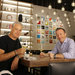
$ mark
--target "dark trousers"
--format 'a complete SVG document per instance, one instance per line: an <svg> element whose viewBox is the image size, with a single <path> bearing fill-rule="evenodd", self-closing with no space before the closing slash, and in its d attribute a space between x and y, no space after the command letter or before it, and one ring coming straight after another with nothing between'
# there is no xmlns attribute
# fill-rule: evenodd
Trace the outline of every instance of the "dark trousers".
<svg viewBox="0 0 75 75"><path fill-rule="evenodd" d="M41 67L40 74L41 75L51 75L50 72L51 71L49 66L47 67Z"/></svg>
<svg viewBox="0 0 75 75"><path fill-rule="evenodd" d="M20 64L19 65L19 66L17 70L13 71L12 70L13 75L30 75L32 74L28 72L28 68Z"/></svg>

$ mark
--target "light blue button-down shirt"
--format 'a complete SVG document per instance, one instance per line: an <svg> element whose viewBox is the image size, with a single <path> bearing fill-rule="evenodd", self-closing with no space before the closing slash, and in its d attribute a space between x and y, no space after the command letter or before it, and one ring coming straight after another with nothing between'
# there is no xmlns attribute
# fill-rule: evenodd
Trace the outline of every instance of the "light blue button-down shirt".
<svg viewBox="0 0 75 75"><path fill-rule="evenodd" d="M54 53L55 54L60 53L64 55L64 58L66 58L70 59L75 58L75 45L74 40L70 39L71 38L66 38L64 42L61 44L60 41L57 42L53 50L48 53Z"/></svg>

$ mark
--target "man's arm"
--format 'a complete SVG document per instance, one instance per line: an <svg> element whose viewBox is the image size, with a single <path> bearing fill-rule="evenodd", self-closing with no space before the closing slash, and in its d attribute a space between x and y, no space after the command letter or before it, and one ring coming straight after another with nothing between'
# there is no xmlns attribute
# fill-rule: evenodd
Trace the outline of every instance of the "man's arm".
<svg viewBox="0 0 75 75"><path fill-rule="evenodd" d="M12 71L18 68L19 57L18 59L17 55L12 62L11 67L11 69Z"/></svg>
<svg viewBox="0 0 75 75"><path fill-rule="evenodd" d="M56 53L58 52L57 49L58 44L57 42L53 50L48 52L49 53L57 54Z"/></svg>
<svg viewBox="0 0 75 75"><path fill-rule="evenodd" d="M1 53L0 54L0 61L4 61L9 59L15 56L15 52L13 50L12 52L6 53L5 52ZM0 52L5 50L0 49Z"/></svg>
<svg viewBox="0 0 75 75"><path fill-rule="evenodd" d="M73 40L71 40L73 39L69 40L67 44L68 46L69 47L65 46L67 47L67 51L63 52L65 53L60 54L56 54L56 56L55 57L59 59L64 59L65 58L70 59L75 58L75 44Z"/></svg>
<svg viewBox="0 0 75 75"><path fill-rule="evenodd" d="M48 53L50 57L50 59L54 59L55 54L58 52L57 48L58 44L57 42L53 50L48 52Z"/></svg>
<svg viewBox="0 0 75 75"><path fill-rule="evenodd" d="M52 53L45 53L41 52L40 55L40 57L46 56L45 57L49 56L51 58L49 59L54 59L54 54Z"/></svg>
<svg viewBox="0 0 75 75"><path fill-rule="evenodd" d="M65 58L66 58L70 59L75 58L75 44L73 40L71 40L67 43L69 44L68 51L63 53L64 57Z"/></svg>
<svg viewBox="0 0 75 75"><path fill-rule="evenodd" d="M15 55L24 54L25 50L24 48L21 48L14 51L12 51L8 53L3 52L5 53L0 54L0 61L4 61L9 59L15 56ZM0 51L5 51L1 49L0 49ZM14 52L16 51L16 53Z"/></svg>
<svg viewBox="0 0 75 75"><path fill-rule="evenodd" d="M57 59L64 59L64 55L62 54L56 54L55 57Z"/></svg>
<svg viewBox="0 0 75 75"><path fill-rule="evenodd" d="M49 56L49 53L47 53L41 52L40 55L40 57L47 56Z"/></svg>
<svg viewBox="0 0 75 75"><path fill-rule="evenodd" d="M23 57L23 55L19 55L17 56L16 56L12 62L11 67L11 69L12 71L18 68L18 65L19 59Z"/></svg>

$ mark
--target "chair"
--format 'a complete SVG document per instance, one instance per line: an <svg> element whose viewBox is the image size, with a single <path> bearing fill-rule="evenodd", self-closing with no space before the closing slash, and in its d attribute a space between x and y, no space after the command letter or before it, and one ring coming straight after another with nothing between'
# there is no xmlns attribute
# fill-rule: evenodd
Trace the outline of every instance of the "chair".
<svg viewBox="0 0 75 75"><path fill-rule="evenodd" d="M10 71L6 70L2 70L1 72L0 70L0 75L13 75Z"/></svg>
<svg viewBox="0 0 75 75"><path fill-rule="evenodd" d="M50 63L50 67L52 72L51 73L50 75L75 75L75 62L69 62L71 63L64 62L66 63Z"/></svg>

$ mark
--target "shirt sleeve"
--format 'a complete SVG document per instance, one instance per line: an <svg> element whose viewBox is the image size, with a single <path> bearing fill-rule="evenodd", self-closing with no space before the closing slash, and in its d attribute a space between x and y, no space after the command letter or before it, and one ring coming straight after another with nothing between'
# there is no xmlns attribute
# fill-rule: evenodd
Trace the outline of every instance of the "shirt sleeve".
<svg viewBox="0 0 75 75"><path fill-rule="evenodd" d="M65 58L72 59L70 58L75 58L75 44L73 40L71 40L67 43L69 44L68 51L63 53L64 57Z"/></svg>
<svg viewBox="0 0 75 75"><path fill-rule="evenodd" d="M1 38L0 36L0 49L1 49L5 50L6 48L6 44L4 43L6 43L4 38Z"/></svg>
<svg viewBox="0 0 75 75"><path fill-rule="evenodd" d="M19 48L23 48L22 47L20 43L19 39L17 39L17 46L18 50Z"/></svg>
<svg viewBox="0 0 75 75"><path fill-rule="evenodd" d="M49 53L51 53L56 54L57 52L57 44L56 44L53 50L48 52Z"/></svg>

